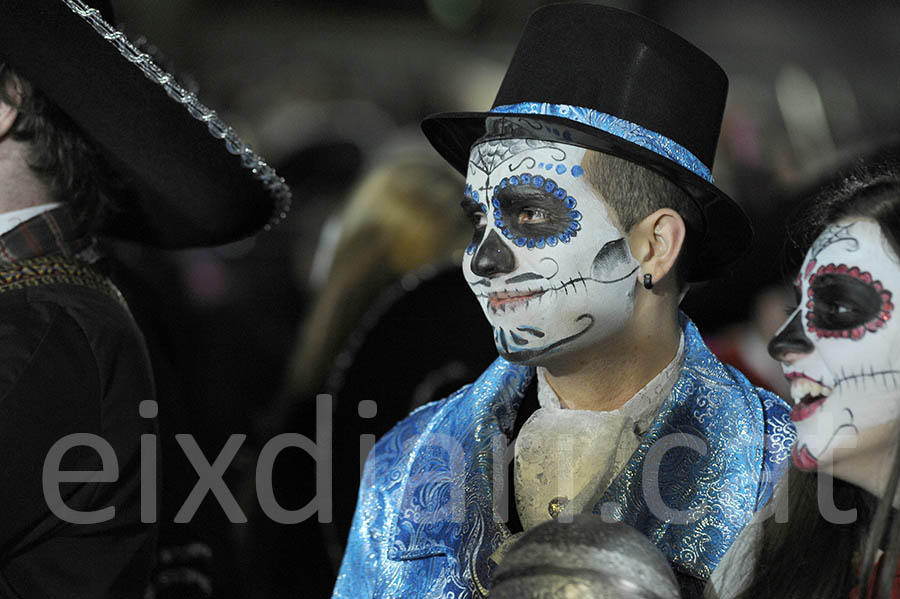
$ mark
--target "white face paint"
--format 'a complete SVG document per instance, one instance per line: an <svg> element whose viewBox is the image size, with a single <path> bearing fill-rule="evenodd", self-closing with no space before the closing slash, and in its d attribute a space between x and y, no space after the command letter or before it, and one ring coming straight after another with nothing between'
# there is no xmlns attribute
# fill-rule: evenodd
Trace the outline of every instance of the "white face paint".
<svg viewBox="0 0 900 599"><path fill-rule="evenodd" d="M791 394L796 404L791 413L798 435L794 451L794 462L799 468L808 470L835 462L834 450L840 446L842 455L872 447L876 427L900 418L900 323L895 315L892 294L900 288L900 263L878 225L870 220L848 219L829 226L815 241L809 251L795 283L799 292L800 303L773 340L769 350L781 360L785 374L791 384Z"/></svg>
<svg viewBox="0 0 900 599"><path fill-rule="evenodd" d="M471 148L464 207L475 225L475 234L463 260L463 272L493 328L496 347L505 359L530 364L541 364L545 358L589 347L622 328L632 314L635 285L640 270L621 231L612 223L607 206L586 179L581 164L585 154L584 148L538 140L509 139L484 142Z"/></svg>

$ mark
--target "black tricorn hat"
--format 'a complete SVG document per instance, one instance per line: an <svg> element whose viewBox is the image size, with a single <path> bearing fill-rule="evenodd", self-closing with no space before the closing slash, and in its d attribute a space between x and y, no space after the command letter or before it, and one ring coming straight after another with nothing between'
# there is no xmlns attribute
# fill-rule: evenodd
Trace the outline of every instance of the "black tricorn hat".
<svg viewBox="0 0 900 599"><path fill-rule="evenodd" d="M753 235L749 220L739 206L713 184L711 172L727 94L727 76L715 61L683 38L650 20L630 12L604 6L584 4L552 4L536 10L529 18L490 112L445 112L427 117L422 124L423 131L436 150L465 176L471 146L483 137L514 137L552 140L593 149L626 159L663 175L684 190L697 204L704 218L703 229L693 235L694 258L686 273L692 282L716 277L748 250Z"/></svg>
<svg viewBox="0 0 900 599"><path fill-rule="evenodd" d="M169 248L217 245L243 238L283 218L290 205L290 191L281 178L211 110L111 25L113 12L108 0L0 0L0 60L23 76L65 112L134 188L134 196L113 198L118 209L106 223L104 234Z"/></svg>

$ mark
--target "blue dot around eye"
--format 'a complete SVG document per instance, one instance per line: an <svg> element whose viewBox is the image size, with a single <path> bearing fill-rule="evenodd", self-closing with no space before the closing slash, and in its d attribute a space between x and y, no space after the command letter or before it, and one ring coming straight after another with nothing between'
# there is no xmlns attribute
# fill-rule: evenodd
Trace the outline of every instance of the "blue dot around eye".
<svg viewBox="0 0 900 599"><path fill-rule="evenodd" d="M500 183L500 187L503 188L507 187L507 186L509 182L507 178L503 178Z"/></svg>
<svg viewBox="0 0 900 599"><path fill-rule="evenodd" d="M533 239L528 239L526 243L527 248L529 249L533 249L535 245L535 240Z"/></svg>
<svg viewBox="0 0 900 599"><path fill-rule="evenodd" d="M566 232L564 232L559 235L560 240L564 243L568 243L570 239L570 235Z"/></svg>
<svg viewBox="0 0 900 599"><path fill-rule="evenodd" d="M579 220L583 217L579 211L573 211L575 210L568 212L568 217L573 220Z"/></svg>
<svg viewBox="0 0 900 599"><path fill-rule="evenodd" d="M520 237L515 239L515 244L520 247L522 247L526 245L527 241L528 240L524 237Z"/></svg>
<svg viewBox="0 0 900 599"><path fill-rule="evenodd" d="M549 246L552 247L557 245L558 241L557 237L555 235L551 235L547 237L546 241Z"/></svg>
<svg viewBox="0 0 900 599"><path fill-rule="evenodd" d="M557 188L557 189L554 193L555 197L560 200L564 200L566 197L566 193L565 189L561 188Z"/></svg>
<svg viewBox="0 0 900 599"><path fill-rule="evenodd" d="M581 176L582 174L583 176L583 168L579 165L574 165L570 170L571 175L576 178Z"/></svg>
<svg viewBox="0 0 900 599"><path fill-rule="evenodd" d="M522 183L525 184L529 184L531 181L531 175L529 174L522 174L520 178Z"/></svg>
<svg viewBox="0 0 900 599"><path fill-rule="evenodd" d="M509 178L509 182L510 184L515 186L519 184L519 179L517 176L513 176Z"/></svg>
<svg viewBox="0 0 900 599"><path fill-rule="evenodd" d="M495 219L495 226L500 229L501 229L504 227L504 223L503 221L499 219Z"/></svg>
<svg viewBox="0 0 900 599"><path fill-rule="evenodd" d="M466 249L466 253L470 255L474 253L475 249L476 246L473 244L469 244Z"/></svg>
<svg viewBox="0 0 900 599"><path fill-rule="evenodd" d="M544 167L544 163L542 162L541 161L538 165L538 168L542 168Z"/></svg>
<svg viewBox="0 0 900 599"><path fill-rule="evenodd" d="M513 235L509 229L510 228L503 228L502 231L503 234L506 238L511 239L513 238Z"/></svg>
<svg viewBox="0 0 900 599"><path fill-rule="evenodd" d="M495 208L499 209L500 207L500 202L498 198L496 197L495 196L492 200L492 204Z"/></svg>
<svg viewBox="0 0 900 599"><path fill-rule="evenodd" d="M543 238L539 238L539 239L535 241L535 247L539 249L543 249L545 246L545 239Z"/></svg>
<svg viewBox="0 0 900 599"><path fill-rule="evenodd" d="M496 196L499 192L500 188L499 186L495 186L493 190L494 195Z"/></svg>
<svg viewBox="0 0 900 599"><path fill-rule="evenodd" d="M554 191L556 187L556 183L552 180L547 178L544 188L546 192L551 193Z"/></svg>
<svg viewBox="0 0 900 599"><path fill-rule="evenodd" d="M580 224L576 221L570 221L569 226L570 230L576 231L580 229L581 228Z"/></svg>
<svg viewBox="0 0 900 599"><path fill-rule="evenodd" d="M565 173L567 169L566 165L560 164L556 166L556 172L561 175Z"/></svg>
<svg viewBox="0 0 900 599"><path fill-rule="evenodd" d="M487 207L483 204L478 204L478 205L479 210L483 213L486 213L487 211Z"/></svg>
<svg viewBox="0 0 900 599"><path fill-rule="evenodd" d="M574 209L576 205L576 201L572 196L568 196L565 200L565 204L566 208L571 209L569 210Z"/></svg>
<svg viewBox="0 0 900 599"><path fill-rule="evenodd" d="M478 201L479 199L479 195L477 191L473 192L474 201Z"/></svg>
<svg viewBox="0 0 900 599"><path fill-rule="evenodd" d="M500 208L499 207L495 207L493 212L495 218L502 218L502 212Z"/></svg>
<svg viewBox="0 0 900 599"><path fill-rule="evenodd" d="M553 165L549 163L544 166L545 170L552 170L553 166Z"/></svg>
<svg viewBox="0 0 900 599"><path fill-rule="evenodd" d="M536 187L542 187L545 181L544 177L540 175L535 175L533 179L532 184Z"/></svg>

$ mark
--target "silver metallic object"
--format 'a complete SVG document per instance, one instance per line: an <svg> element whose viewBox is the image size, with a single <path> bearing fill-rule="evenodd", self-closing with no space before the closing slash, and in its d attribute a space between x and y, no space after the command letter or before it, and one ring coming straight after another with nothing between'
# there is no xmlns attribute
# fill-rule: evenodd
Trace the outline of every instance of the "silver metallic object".
<svg viewBox="0 0 900 599"><path fill-rule="evenodd" d="M245 142L240 138L234 130L220 119L217 113L200 102L196 95L184 89L173 76L157 65L151 56L141 51L130 42L125 35L103 19L99 10L90 6L81 0L62 0L74 13L86 21L106 40L115 46L122 56L139 68L147 78L161 86L171 98L184 106L191 116L204 123L213 137L224 141L227 151L240 157L242 166L250 170L253 175L275 199L275 208L271 218L264 228L268 230L286 217L291 205L291 192L284 179L277 175L274 169L269 165Z"/></svg>
<svg viewBox="0 0 900 599"><path fill-rule="evenodd" d="M505 553L494 577L494 584L488 599L678 599L680 595L678 583L666 559L640 532L622 523L606 523L597 514L575 514L570 522L550 521L537 526L525 534Z"/></svg>

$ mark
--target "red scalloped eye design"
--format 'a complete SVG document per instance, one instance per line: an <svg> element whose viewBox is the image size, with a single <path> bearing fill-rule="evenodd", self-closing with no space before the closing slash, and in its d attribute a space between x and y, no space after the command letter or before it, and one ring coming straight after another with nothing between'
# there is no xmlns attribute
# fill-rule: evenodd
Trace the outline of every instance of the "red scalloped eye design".
<svg viewBox="0 0 900 599"><path fill-rule="evenodd" d="M807 331L815 334L819 338L846 338L856 340L861 339L866 332L875 332L884 326L891 316L894 306L891 301L892 293L888 290L884 289L880 281L874 280L870 273L862 271L857 267L849 267L844 264L827 264L819 267L815 274L809 276L807 291L808 300L806 305L807 309ZM850 329L839 330L821 329L815 326L812 320L813 298L813 283L817 276L824 274L841 274L851 276L862 282L872 286L880 294L882 301L882 305L878 315L864 324ZM807 269L807 273L811 271L815 261L811 261Z"/></svg>
<svg viewBox="0 0 900 599"><path fill-rule="evenodd" d="M816 261L817 260L814 259L810 260L805 269L804 275L804 278L808 278L812 272L816 265ZM799 273L798 276L799 278Z"/></svg>

